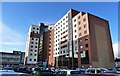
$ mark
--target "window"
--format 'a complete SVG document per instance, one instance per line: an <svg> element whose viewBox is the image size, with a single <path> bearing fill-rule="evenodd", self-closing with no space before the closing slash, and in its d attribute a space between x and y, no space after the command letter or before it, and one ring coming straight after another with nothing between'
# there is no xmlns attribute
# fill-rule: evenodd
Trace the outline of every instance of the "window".
<svg viewBox="0 0 120 76"><path fill-rule="evenodd" d="M77 47L75 47L75 50L77 50Z"/></svg>
<svg viewBox="0 0 120 76"><path fill-rule="evenodd" d="M34 40L34 38L31 39Z"/></svg>
<svg viewBox="0 0 120 76"><path fill-rule="evenodd" d="M81 48L83 48L82 44L80 47Z"/></svg>
<svg viewBox="0 0 120 76"><path fill-rule="evenodd" d="M73 26L76 27L76 24Z"/></svg>
<svg viewBox="0 0 120 76"><path fill-rule="evenodd" d="M77 18L80 19L80 16Z"/></svg>
<svg viewBox="0 0 120 76"><path fill-rule="evenodd" d="M67 15L66 18L68 18Z"/></svg>
<svg viewBox="0 0 120 76"><path fill-rule="evenodd" d="M88 37L86 37L85 40L86 42L88 39Z"/></svg>
<svg viewBox="0 0 120 76"><path fill-rule="evenodd" d="M77 41L75 41L75 44L77 44Z"/></svg>
<svg viewBox="0 0 120 76"><path fill-rule="evenodd" d="M84 24L84 28L86 28L86 24Z"/></svg>
<svg viewBox="0 0 120 76"><path fill-rule="evenodd" d="M74 22L76 22L76 19L74 19Z"/></svg>
<svg viewBox="0 0 120 76"><path fill-rule="evenodd" d="M31 42L32 45L34 42Z"/></svg>
<svg viewBox="0 0 120 76"><path fill-rule="evenodd" d="M29 60L32 61L32 59Z"/></svg>
<svg viewBox="0 0 120 76"><path fill-rule="evenodd" d="M88 44L85 44L86 49L88 46Z"/></svg>
<svg viewBox="0 0 120 76"><path fill-rule="evenodd" d="M80 25L81 23L79 20L78 24Z"/></svg>
<svg viewBox="0 0 120 76"><path fill-rule="evenodd" d="M75 35L75 38L77 38L77 35Z"/></svg>
<svg viewBox="0 0 120 76"><path fill-rule="evenodd" d="M39 28L36 29L39 30Z"/></svg>
<svg viewBox="0 0 120 76"><path fill-rule="evenodd" d="M80 39L80 42L82 42L82 39Z"/></svg>
<svg viewBox="0 0 120 76"><path fill-rule="evenodd" d="M32 44L31 47L32 48L33 48Z"/></svg>
<svg viewBox="0 0 120 76"><path fill-rule="evenodd" d="M62 55L62 50L61 53Z"/></svg>
<svg viewBox="0 0 120 76"><path fill-rule="evenodd" d="M33 51L31 48L31 53Z"/></svg>
<svg viewBox="0 0 120 76"><path fill-rule="evenodd" d="M36 59L33 60L36 61Z"/></svg>
<svg viewBox="0 0 120 76"><path fill-rule="evenodd" d="M35 27L32 28L35 29Z"/></svg>
<svg viewBox="0 0 120 76"><path fill-rule="evenodd" d="M35 54L34 54L35 56L37 55Z"/></svg>
<svg viewBox="0 0 120 76"><path fill-rule="evenodd" d="M48 43L51 44L51 42Z"/></svg>
<svg viewBox="0 0 120 76"><path fill-rule="evenodd" d="M37 42L34 43L37 44Z"/></svg>
<svg viewBox="0 0 120 76"><path fill-rule="evenodd" d="M52 27L49 28L52 29Z"/></svg>
<svg viewBox="0 0 120 76"><path fill-rule="evenodd" d="M62 52L65 53L65 50Z"/></svg>
<svg viewBox="0 0 120 76"><path fill-rule="evenodd" d="M38 40L36 37L36 42Z"/></svg>
<svg viewBox="0 0 120 76"><path fill-rule="evenodd" d="M37 52L37 50L34 51Z"/></svg>
<svg viewBox="0 0 120 76"><path fill-rule="evenodd" d="M37 46L34 47L37 48Z"/></svg>
<svg viewBox="0 0 120 76"><path fill-rule="evenodd" d="M80 32L79 36L83 35L81 34Z"/></svg>
<svg viewBox="0 0 120 76"><path fill-rule="evenodd" d="M75 30L74 30L75 32L77 31Z"/></svg>
<svg viewBox="0 0 120 76"><path fill-rule="evenodd" d="M87 29L85 32L84 30L84 34L87 34Z"/></svg>
<svg viewBox="0 0 120 76"><path fill-rule="evenodd" d="M65 21L65 19L62 20Z"/></svg>
<svg viewBox="0 0 120 76"><path fill-rule="evenodd" d="M81 30L81 27L79 27L79 30Z"/></svg>
<svg viewBox="0 0 120 76"><path fill-rule="evenodd" d="M65 26L68 27L68 25Z"/></svg>
<svg viewBox="0 0 120 76"><path fill-rule="evenodd" d="M83 21L84 23L86 20L86 18L84 18Z"/></svg>
<svg viewBox="0 0 120 76"><path fill-rule="evenodd" d="M32 56L32 53L29 54Z"/></svg>

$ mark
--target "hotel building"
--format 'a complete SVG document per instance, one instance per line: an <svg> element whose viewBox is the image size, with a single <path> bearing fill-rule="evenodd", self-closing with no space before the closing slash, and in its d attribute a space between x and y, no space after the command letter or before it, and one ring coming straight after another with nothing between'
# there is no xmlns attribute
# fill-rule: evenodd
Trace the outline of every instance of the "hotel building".
<svg viewBox="0 0 120 76"><path fill-rule="evenodd" d="M38 29L37 31L36 29L33 34L33 24L30 28L28 38L26 49L26 53L27 63L34 64L41 61L47 61L49 65L55 66L58 67L69 67L67 68L76 67L101 67L108 68L115 67L115 63L114 58L112 44L109 26L109 22L106 20L88 13L76 11L77 10L70 9L63 17L51 27L52 26L45 26L42 24L39 25L41 26L36 26L36 28L35 29L39 28ZM32 42L35 43L35 42L38 42L38 44L31 44ZM35 55L31 55L31 53L33 54L37 54ZM36 41L36 39L39 40L37 41ZM30 47L33 46L32 48ZM30 51L33 50L35 51ZM34 38L33 40L32 39L33 38Z"/></svg>
<svg viewBox="0 0 120 76"><path fill-rule="evenodd" d="M44 25L44 23L40 23L39 25L31 25L29 29L28 36L26 44L26 51L24 63L26 65L36 65L37 63L46 62L47 62L49 66L53 66L54 62L53 64L53 53L52 55L53 49L53 39L54 33L53 33L54 31L52 27L54 26L50 25Z"/></svg>

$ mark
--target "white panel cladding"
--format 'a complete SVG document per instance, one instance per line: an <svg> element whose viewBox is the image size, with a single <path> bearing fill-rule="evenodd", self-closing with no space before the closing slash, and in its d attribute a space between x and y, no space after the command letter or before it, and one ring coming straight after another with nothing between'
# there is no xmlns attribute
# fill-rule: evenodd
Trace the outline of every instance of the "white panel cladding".
<svg viewBox="0 0 120 76"><path fill-rule="evenodd" d="M27 48L26 49L27 52L28 54L27 53L25 57L27 57L27 64L36 64L37 62L37 58L38 48L39 38L30 37L31 32L36 33L38 33L39 35L40 31L39 33L40 27L36 25L31 25L29 29L28 38L27 43L30 43L26 45L30 46ZM31 46L32 46L32 47L31 48ZM27 50L28 50L29 51L27 51Z"/></svg>
<svg viewBox="0 0 120 76"><path fill-rule="evenodd" d="M54 31L55 29L54 36L54 47L55 45L54 50L54 57L58 56L65 54L66 54L66 50L65 53L61 50L66 49L64 48L61 49L61 47L63 44L61 46L61 41L62 41L66 39L62 37L68 34L68 30L67 32L68 28L67 25L68 27L68 16L67 18L68 14L67 14L63 16L55 25ZM69 44L67 42L65 44ZM66 40L68 37L67 35ZM60 52L62 51L62 54ZM67 48L68 50L68 47ZM58 53L59 53L59 54L58 55Z"/></svg>

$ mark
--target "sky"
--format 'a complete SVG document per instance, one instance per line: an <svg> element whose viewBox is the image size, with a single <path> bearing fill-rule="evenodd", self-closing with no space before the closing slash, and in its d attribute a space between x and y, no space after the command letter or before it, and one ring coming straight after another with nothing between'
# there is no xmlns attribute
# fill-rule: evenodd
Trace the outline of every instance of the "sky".
<svg viewBox="0 0 120 76"><path fill-rule="evenodd" d="M60 18L66 14L68 10L72 8L73 9L84 12L87 12L105 19L109 21L110 27L111 36L112 38L113 48L115 52L115 56L117 56L118 52L118 4L115 2L57 2L36 2L11 2L5 3L7 2L2 2L2 9L0 6L0 8L2 11L0 14L2 13L2 20L0 20L0 35L2 39L0 42L0 46L2 46L0 49L0 51L4 51L11 52L14 50L23 51L25 52L26 42L27 38L28 30L31 24L36 24L37 26L40 22L44 22L46 24L52 24L57 22ZM1 2L0 4L1 6Z"/></svg>

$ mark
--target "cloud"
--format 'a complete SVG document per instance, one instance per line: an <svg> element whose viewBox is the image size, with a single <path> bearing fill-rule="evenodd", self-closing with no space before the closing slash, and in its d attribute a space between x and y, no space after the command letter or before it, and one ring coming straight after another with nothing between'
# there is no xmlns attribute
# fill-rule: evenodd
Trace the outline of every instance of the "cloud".
<svg viewBox="0 0 120 76"><path fill-rule="evenodd" d="M117 42L115 43L113 43L113 48L115 58L116 56L117 58L120 53L120 51L118 49L118 43L120 44L120 42Z"/></svg>
<svg viewBox="0 0 120 76"><path fill-rule="evenodd" d="M0 46L3 46L1 47L0 48L1 48L0 51L3 50L11 50L12 52L12 47L14 49L16 47L21 47L20 49L24 47L22 47L20 46L25 46L26 41L26 37L25 39L24 36L20 33L16 32L15 30L11 28L6 25L4 24L6 23L0 22ZM18 49L20 48L16 48Z"/></svg>

